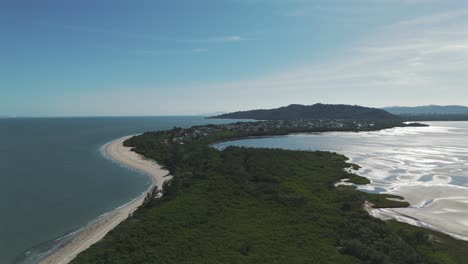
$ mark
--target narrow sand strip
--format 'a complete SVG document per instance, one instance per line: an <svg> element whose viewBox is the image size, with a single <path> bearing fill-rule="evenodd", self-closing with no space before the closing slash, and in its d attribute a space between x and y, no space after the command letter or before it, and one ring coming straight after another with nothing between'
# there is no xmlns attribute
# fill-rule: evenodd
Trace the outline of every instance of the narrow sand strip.
<svg viewBox="0 0 468 264"><path fill-rule="evenodd" d="M146 194L144 194L124 206L118 208L99 219L94 223L82 231L74 238L66 243L54 253L40 262L42 264L64 264L68 263L76 257L81 252L85 250L95 243L102 239L107 233L127 218L131 214L142 204ZM134 152L129 148L123 146L123 142L132 136L128 136L116 140L110 143L105 149L106 154L111 158L116 161L127 166L140 170L152 177L154 183L158 190L162 189L164 181L168 180L172 177L168 175L168 171L163 169L155 161L149 160Z"/></svg>
<svg viewBox="0 0 468 264"><path fill-rule="evenodd" d="M412 185L400 186L388 193L403 196L412 206L405 208L378 208L380 209L368 208L367 211L373 216L385 220L393 219L413 225L427 228L447 234L458 239L468 241L468 188L460 186L448 185L438 184L440 185L430 184L416 184Z"/></svg>

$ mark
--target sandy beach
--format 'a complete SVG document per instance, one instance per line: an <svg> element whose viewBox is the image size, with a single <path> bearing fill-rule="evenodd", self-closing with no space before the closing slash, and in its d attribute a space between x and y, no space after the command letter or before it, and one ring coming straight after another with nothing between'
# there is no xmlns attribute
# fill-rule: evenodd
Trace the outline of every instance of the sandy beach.
<svg viewBox="0 0 468 264"><path fill-rule="evenodd" d="M131 214L142 204L146 194L142 194L141 196L105 215L89 226L84 229L75 237L66 243L52 254L40 262L42 264L64 264L68 263L76 257L81 252L85 250L95 243L102 239L107 233L127 218ZM147 159L140 155L134 152L129 148L123 146L123 142L132 136L128 136L116 140L108 144L105 148L106 154L113 160L126 166L142 171L152 178L155 186L161 191L163 183L172 177L168 175L169 171L165 170L158 164L155 161Z"/></svg>

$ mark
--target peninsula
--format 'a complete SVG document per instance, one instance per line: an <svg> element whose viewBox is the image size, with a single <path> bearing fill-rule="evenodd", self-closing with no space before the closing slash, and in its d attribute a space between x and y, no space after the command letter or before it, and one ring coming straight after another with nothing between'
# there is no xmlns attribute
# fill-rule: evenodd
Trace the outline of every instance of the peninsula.
<svg viewBox="0 0 468 264"><path fill-rule="evenodd" d="M367 131L408 125L398 121L313 121L296 120L292 121L270 121L200 126L187 129L177 128L168 131L150 132L126 140L123 144L141 155L157 161L172 173L175 177L165 185L161 199L153 199L113 230L103 239L78 256L72 263L180 263L189 261L193 263L301 263L305 261L315 263L440 263L433 261L442 257L459 264L466 255L463 250L468 244L436 232L392 221L384 222L369 216L363 207L404 207L409 205L399 197L358 192L353 186L334 185L343 180L356 184L367 184L366 179L354 174L352 169L355 165L346 162L347 158L335 153L229 147L222 151L209 147L214 142L240 137L283 134L299 132L350 131Z"/></svg>

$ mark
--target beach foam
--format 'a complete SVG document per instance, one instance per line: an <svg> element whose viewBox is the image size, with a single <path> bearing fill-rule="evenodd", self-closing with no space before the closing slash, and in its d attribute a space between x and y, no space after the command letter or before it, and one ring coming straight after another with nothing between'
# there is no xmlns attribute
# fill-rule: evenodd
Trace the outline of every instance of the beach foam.
<svg viewBox="0 0 468 264"><path fill-rule="evenodd" d="M64 264L68 263L72 260L80 253L88 248L92 245L100 240L111 230L131 215L143 202L147 192L146 192L128 203L123 205L108 213L104 214L87 226L77 231L73 232L72 237L63 243L48 256L39 263L43 264ZM150 176L155 186L161 191L164 182L171 179L168 171L164 169L154 161L146 158L132 151L131 148L123 146L123 142L133 136L128 136L116 140L104 145L101 149L106 157L119 164L142 172ZM148 191L152 190L151 187Z"/></svg>

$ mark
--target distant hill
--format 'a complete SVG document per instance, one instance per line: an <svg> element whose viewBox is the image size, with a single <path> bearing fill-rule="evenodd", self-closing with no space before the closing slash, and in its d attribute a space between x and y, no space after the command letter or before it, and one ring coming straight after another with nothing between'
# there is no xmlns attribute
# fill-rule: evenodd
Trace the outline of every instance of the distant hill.
<svg viewBox="0 0 468 264"><path fill-rule="evenodd" d="M210 118L223 119L244 119L267 120L285 120L308 119L343 119L370 120L393 119L398 119L398 117L387 112L381 109L358 106L346 105L319 104L309 105L305 105L291 104L291 105L274 109L263 109L247 111L242 111L214 116Z"/></svg>
<svg viewBox="0 0 468 264"><path fill-rule="evenodd" d="M224 114L227 112L213 112L211 113L202 113L198 115L200 116L215 116Z"/></svg>
<svg viewBox="0 0 468 264"><path fill-rule="evenodd" d="M393 114L398 115L457 115L459 114L464 115L468 115L468 107L456 105L441 106L437 105L426 105L428 106L405 107L398 107L400 106L382 108L385 110Z"/></svg>

